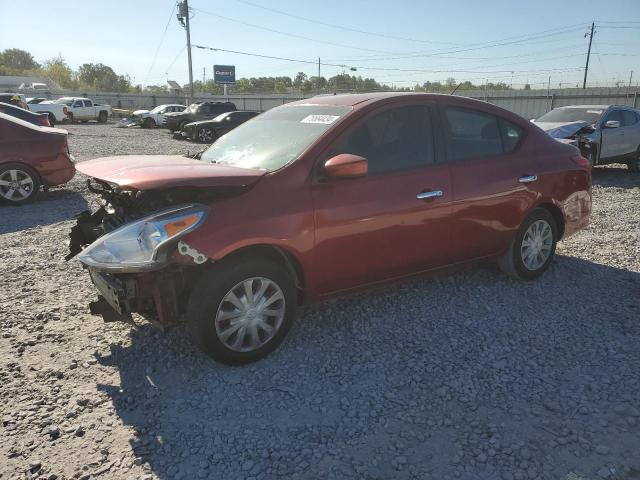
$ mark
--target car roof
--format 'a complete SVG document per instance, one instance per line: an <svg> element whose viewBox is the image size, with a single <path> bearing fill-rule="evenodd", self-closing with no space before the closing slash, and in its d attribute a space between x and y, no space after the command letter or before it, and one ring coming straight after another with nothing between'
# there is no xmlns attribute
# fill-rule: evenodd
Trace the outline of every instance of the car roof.
<svg viewBox="0 0 640 480"><path fill-rule="evenodd" d="M445 98L465 98L465 100L482 102L481 101L465 97L453 96L446 94L408 92L372 92L372 93L320 95L301 100L289 103L285 105L322 105L359 107L378 101L395 98L427 98L435 100Z"/></svg>
<svg viewBox="0 0 640 480"><path fill-rule="evenodd" d="M607 109L615 105L569 105L565 106L557 107L557 109L571 108L586 109L595 109L593 108L602 109Z"/></svg>

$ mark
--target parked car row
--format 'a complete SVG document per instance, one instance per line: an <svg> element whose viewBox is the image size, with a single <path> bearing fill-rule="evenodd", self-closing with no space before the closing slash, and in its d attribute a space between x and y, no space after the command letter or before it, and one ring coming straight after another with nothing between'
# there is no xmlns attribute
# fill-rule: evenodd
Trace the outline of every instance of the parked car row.
<svg viewBox="0 0 640 480"><path fill-rule="evenodd" d="M111 106L94 103L91 99L82 97L65 97L55 100L48 100L45 98L33 98L27 99L24 94L6 93L0 93L0 102L16 105L26 110L46 114L49 120L49 124L53 126L57 123L67 122L72 123L76 121L85 122L91 120L96 120L101 123L106 123L108 119L112 114Z"/></svg>

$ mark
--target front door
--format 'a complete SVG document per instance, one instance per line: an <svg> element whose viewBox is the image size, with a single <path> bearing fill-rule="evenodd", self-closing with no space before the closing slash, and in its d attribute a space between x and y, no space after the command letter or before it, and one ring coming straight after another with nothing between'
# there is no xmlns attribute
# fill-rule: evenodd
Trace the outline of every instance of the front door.
<svg viewBox="0 0 640 480"><path fill-rule="evenodd" d="M326 294L416 272L448 263L450 239L449 218L451 195L451 183L449 166L435 163L434 145L431 123L430 107L426 105L383 107L369 114L341 137L327 155L321 159L321 163L340 153L351 153L368 158L369 172L365 177L346 180L317 180L312 187L316 234L315 260L316 282L320 294Z"/></svg>
<svg viewBox="0 0 640 480"><path fill-rule="evenodd" d="M600 158L605 159L612 159L625 154L625 131L622 113L620 110L612 110L607 115L602 122L601 129L602 138ZM607 121L618 121L621 126L614 128L606 128L605 125Z"/></svg>

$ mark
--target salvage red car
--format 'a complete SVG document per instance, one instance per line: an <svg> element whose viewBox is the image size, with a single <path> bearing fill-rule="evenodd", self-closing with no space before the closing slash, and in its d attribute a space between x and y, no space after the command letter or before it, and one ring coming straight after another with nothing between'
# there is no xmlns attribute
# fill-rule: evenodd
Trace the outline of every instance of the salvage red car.
<svg viewBox="0 0 640 480"><path fill-rule="evenodd" d="M238 365L259 359L276 348L293 323L298 305L375 284L478 259L495 259L507 274L527 281L542 275L552 260L557 242L587 225L591 208L591 176L589 164L574 147L559 143L525 119L493 105L470 99L443 95L386 93L314 97L269 110L220 138L198 160L177 156L134 156L102 158L80 164L78 169L92 178L92 190L105 198L105 206L93 214L84 212L71 232L71 256L78 254L101 295L91 308L109 320L131 320L131 313L138 312L162 325L184 319L196 342L217 361Z"/></svg>
<svg viewBox="0 0 640 480"><path fill-rule="evenodd" d="M75 173L75 167L69 152L66 130L39 126L0 112L0 200L11 205L22 205L34 199L41 187L46 189L52 186L63 184L72 179Z"/></svg>

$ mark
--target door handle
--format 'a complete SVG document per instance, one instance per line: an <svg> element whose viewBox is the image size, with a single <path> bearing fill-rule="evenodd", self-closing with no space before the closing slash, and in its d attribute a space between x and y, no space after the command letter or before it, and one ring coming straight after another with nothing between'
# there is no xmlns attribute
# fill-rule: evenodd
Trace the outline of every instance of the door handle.
<svg viewBox="0 0 640 480"><path fill-rule="evenodd" d="M522 183L529 183L534 182L539 178L535 175L527 175L519 178L519 182Z"/></svg>
<svg viewBox="0 0 640 480"><path fill-rule="evenodd" d="M432 191L425 191L418 194L417 194L416 198L419 200L427 200L436 198L444 196L443 195L443 191L441 190L436 190Z"/></svg>

